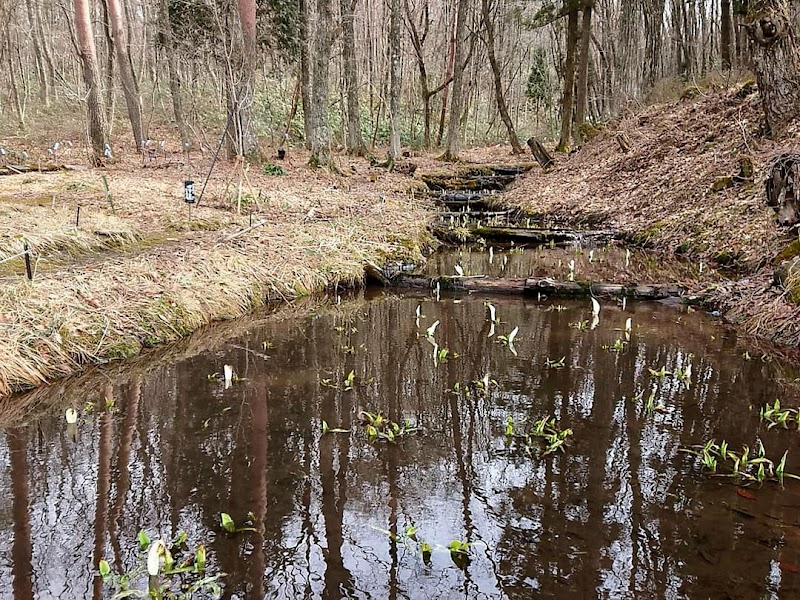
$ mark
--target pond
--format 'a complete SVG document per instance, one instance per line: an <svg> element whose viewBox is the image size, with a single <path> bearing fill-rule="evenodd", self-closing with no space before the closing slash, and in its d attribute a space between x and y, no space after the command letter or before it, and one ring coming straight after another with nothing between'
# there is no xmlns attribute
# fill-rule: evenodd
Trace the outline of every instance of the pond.
<svg viewBox="0 0 800 600"><path fill-rule="evenodd" d="M208 575L219 574L225 598L489 598L796 597L800 592L800 481L739 487L729 478L709 478L696 456L678 450L714 439L755 451L759 439L775 463L788 448L787 472L800 472L796 432L760 423L759 407L778 398L786 405L798 404L791 368L745 348L732 331L703 313L659 304L603 302L597 327L580 325L592 319L589 301L492 299L498 321L493 337L485 299L466 296L398 296L372 292L317 307L299 318L272 317L214 328L210 348L165 354L144 368L94 376L92 386L59 388L44 415L5 429L0 440L0 586L16 598L112 597L112 588L93 575L102 557L116 573L142 574L138 531L169 541L185 530L189 549L205 543ZM379 412L400 426L393 442L384 434L370 441L363 421ZM559 448L531 434L541 418L551 418ZM220 527L221 512L252 529L229 534ZM236 376L228 387L219 376L231 364ZM77 409L77 425L66 425L64 409ZM663 371L683 373L692 365L688 383ZM463 554L447 549L454 540L465 544ZM633 325L625 341L626 319Z"/></svg>

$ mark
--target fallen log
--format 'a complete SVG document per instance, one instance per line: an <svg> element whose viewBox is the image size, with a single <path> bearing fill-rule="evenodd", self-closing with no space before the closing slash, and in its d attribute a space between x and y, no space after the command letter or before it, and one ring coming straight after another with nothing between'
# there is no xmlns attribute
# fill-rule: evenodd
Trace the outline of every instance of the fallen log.
<svg viewBox="0 0 800 600"><path fill-rule="evenodd" d="M606 298L619 298L623 297L642 300L657 300L680 297L687 293L687 288L678 284L628 284L598 283L587 281L566 281L547 278L529 278L525 279L499 278L480 276L455 276L429 277L409 275L400 275L391 280L390 285L397 288L432 289L438 284L442 291L461 291L485 294L511 294L540 295L564 297L583 297L590 296Z"/></svg>
<svg viewBox="0 0 800 600"><path fill-rule="evenodd" d="M66 170L71 170L71 168L66 165L59 165L48 163L46 164L31 163L27 164L11 164L0 166L0 176L21 174L33 172L52 172Z"/></svg>
<svg viewBox="0 0 800 600"><path fill-rule="evenodd" d="M527 244L541 244L574 242L589 239L610 239L614 237L614 232L601 230L588 230L584 231L561 229L529 228L503 227L476 227L470 231L474 236L488 239Z"/></svg>

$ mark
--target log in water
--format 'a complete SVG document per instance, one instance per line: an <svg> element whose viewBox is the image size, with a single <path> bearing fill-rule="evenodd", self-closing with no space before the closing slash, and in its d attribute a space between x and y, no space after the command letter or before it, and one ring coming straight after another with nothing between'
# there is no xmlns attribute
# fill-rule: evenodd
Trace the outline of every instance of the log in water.
<svg viewBox="0 0 800 600"><path fill-rule="evenodd" d="M430 278L412 275L408 276L402 275L391 280L391 286L401 288L430 289L435 288L437 283L444 290L491 294L516 294L576 297L588 296L605 297L622 297L645 300L657 300L680 297L686 294L687 287L677 284L653 283L630 284L626 285L610 283L583 281L566 281L543 277L539 278L513 279L478 276L447 276Z"/></svg>

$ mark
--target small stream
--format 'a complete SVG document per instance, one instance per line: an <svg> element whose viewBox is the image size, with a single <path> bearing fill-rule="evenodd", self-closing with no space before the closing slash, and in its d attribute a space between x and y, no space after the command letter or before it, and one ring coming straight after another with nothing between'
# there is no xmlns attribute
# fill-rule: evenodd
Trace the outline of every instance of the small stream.
<svg viewBox="0 0 800 600"><path fill-rule="evenodd" d="M759 421L759 407L778 398L787 406L800 404L793 367L765 357L736 339L735 332L701 312L653 303L603 303L595 329L574 326L592 319L590 302L505 297L492 300L498 320L493 336L484 297L400 295L369 291L291 318L277 316L214 327L205 335L215 343L186 352L166 351L143 368L94 379L89 392L69 387L54 389L49 411L0 433L0 585L8 598L111 598L111 587L94 574L101 557L118 573L129 572L141 590L146 584L137 532L170 541L184 530L190 550L205 543L208 575L225 574L219 581L226 598L786 598L800 595L800 481L740 488L729 479L707 477L696 457L678 450L713 438L737 449L762 441L768 456L776 460L788 449L787 471L800 473L796 432L767 427ZM465 271L487 273L506 255L505 273L553 272L577 257L580 270L605 269L638 277L656 267L646 255L627 256L618 249L597 250L592 261L572 248L494 254L467 250L433 258L427 269L451 272L456 260ZM524 438L541 418L554 418L560 431L572 429L563 449L551 453ZM358 413L376 413L419 430L397 438L369 440ZM219 525L222 512L255 529L229 534ZM692 364L690 384L649 371L684 369ZM238 376L228 388L219 376L229 364ZM469 544L466 557L447 550L453 540ZM78 409L77 426L65 424L66 407ZM448 356L436 353L425 332L438 320L432 339ZM501 339L518 326L512 352ZM630 339L614 349L630 317ZM323 432L323 421L348 433Z"/></svg>

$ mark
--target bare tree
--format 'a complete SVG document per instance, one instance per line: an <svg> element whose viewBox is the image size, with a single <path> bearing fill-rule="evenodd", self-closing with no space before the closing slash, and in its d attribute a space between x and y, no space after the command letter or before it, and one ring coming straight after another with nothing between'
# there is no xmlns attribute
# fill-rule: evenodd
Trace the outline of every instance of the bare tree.
<svg viewBox="0 0 800 600"><path fill-rule="evenodd" d="M91 23L91 15L89 0L73 0L75 15L75 32L77 40L79 57L83 68L83 78L87 91L86 99L88 132L93 154L93 162L97 165L102 164L107 153L105 149L108 145L107 128L100 91L98 62Z"/></svg>
<svg viewBox="0 0 800 600"><path fill-rule="evenodd" d="M169 0L159 0L159 32L160 44L164 51L168 69L170 91L173 105L173 114L180 134L183 151L188 151L191 145L183 109L181 93L181 80L178 68L173 28L169 15Z"/></svg>
<svg viewBox="0 0 800 600"><path fill-rule="evenodd" d="M462 104L462 84L464 68L462 61L464 43L463 39L466 27L468 0L458 0L456 22L454 58L452 98L448 123L446 148L442 158L450 161L457 160L459 145L460 123Z"/></svg>
<svg viewBox="0 0 800 600"><path fill-rule="evenodd" d="M497 59L495 48L495 38L494 23L491 15L490 0L481 0L482 18L483 25L486 35L486 45L490 64L492 72L497 106L502 120L507 130L510 143L514 154L523 154L524 152L516 133L513 122L510 116L506 102L503 87L501 68Z"/></svg>
<svg viewBox="0 0 800 600"><path fill-rule="evenodd" d="M389 160L391 164L400 157L400 93L401 61L400 38L400 27L401 15L400 0L391 0L389 41L390 65L390 100L389 105L390 127L391 132L390 137Z"/></svg>
<svg viewBox="0 0 800 600"><path fill-rule="evenodd" d="M111 29L113 34L113 45L130 122L134 139L134 147L139 148L147 138L143 127L140 102L138 92L138 87L135 80L130 56L128 49L127 31L123 11L119 0L105 0L107 6Z"/></svg>
<svg viewBox="0 0 800 600"><path fill-rule="evenodd" d="M329 26L333 21L332 0L316 0L316 21L315 25L313 68L311 75L311 133L310 137L311 147L310 165L315 166L330 166L331 162L330 150L331 142L331 133L329 123L328 107L329 87L329 69L331 54L335 33L334 28Z"/></svg>
<svg viewBox="0 0 800 600"><path fill-rule="evenodd" d="M343 75L347 104L347 130L346 147L349 154L360 156L365 155L366 151L361 131L360 106L358 88L358 75L356 55L354 24L354 10L357 0L340 0L340 5L342 28Z"/></svg>
<svg viewBox="0 0 800 600"><path fill-rule="evenodd" d="M254 99L256 68L256 0L237 0L238 22L240 26L240 40L234 31L230 37L234 40L239 40L238 44L234 42L234 47L238 47L239 65L229 66L227 79L228 109L231 126L227 140L228 157L241 156L251 156L258 153L258 141L252 122L252 107Z"/></svg>
<svg viewBox="0 0 800 600"><path fill-rule="evenodd" d="M557 150L563 152L568 152L571 145L571 138L570 134L573 114L575 76L575 58L578 41L578 15L577 0L565 0L568 20L567 31L567 51L564 66L564 83L561 112L561 124L560 135Z"/></svg>
<svg viewBox="0 0 800 600"><path fill-rule="evenodd" d="M579 49L576 98L574 123L575 127L573 138L579 143L583 142L581 130L581 126L586 119L588 102L588 82L590 55L590 43L592 23L593 0L584 0L582 8L582 16Z"/></svg>

